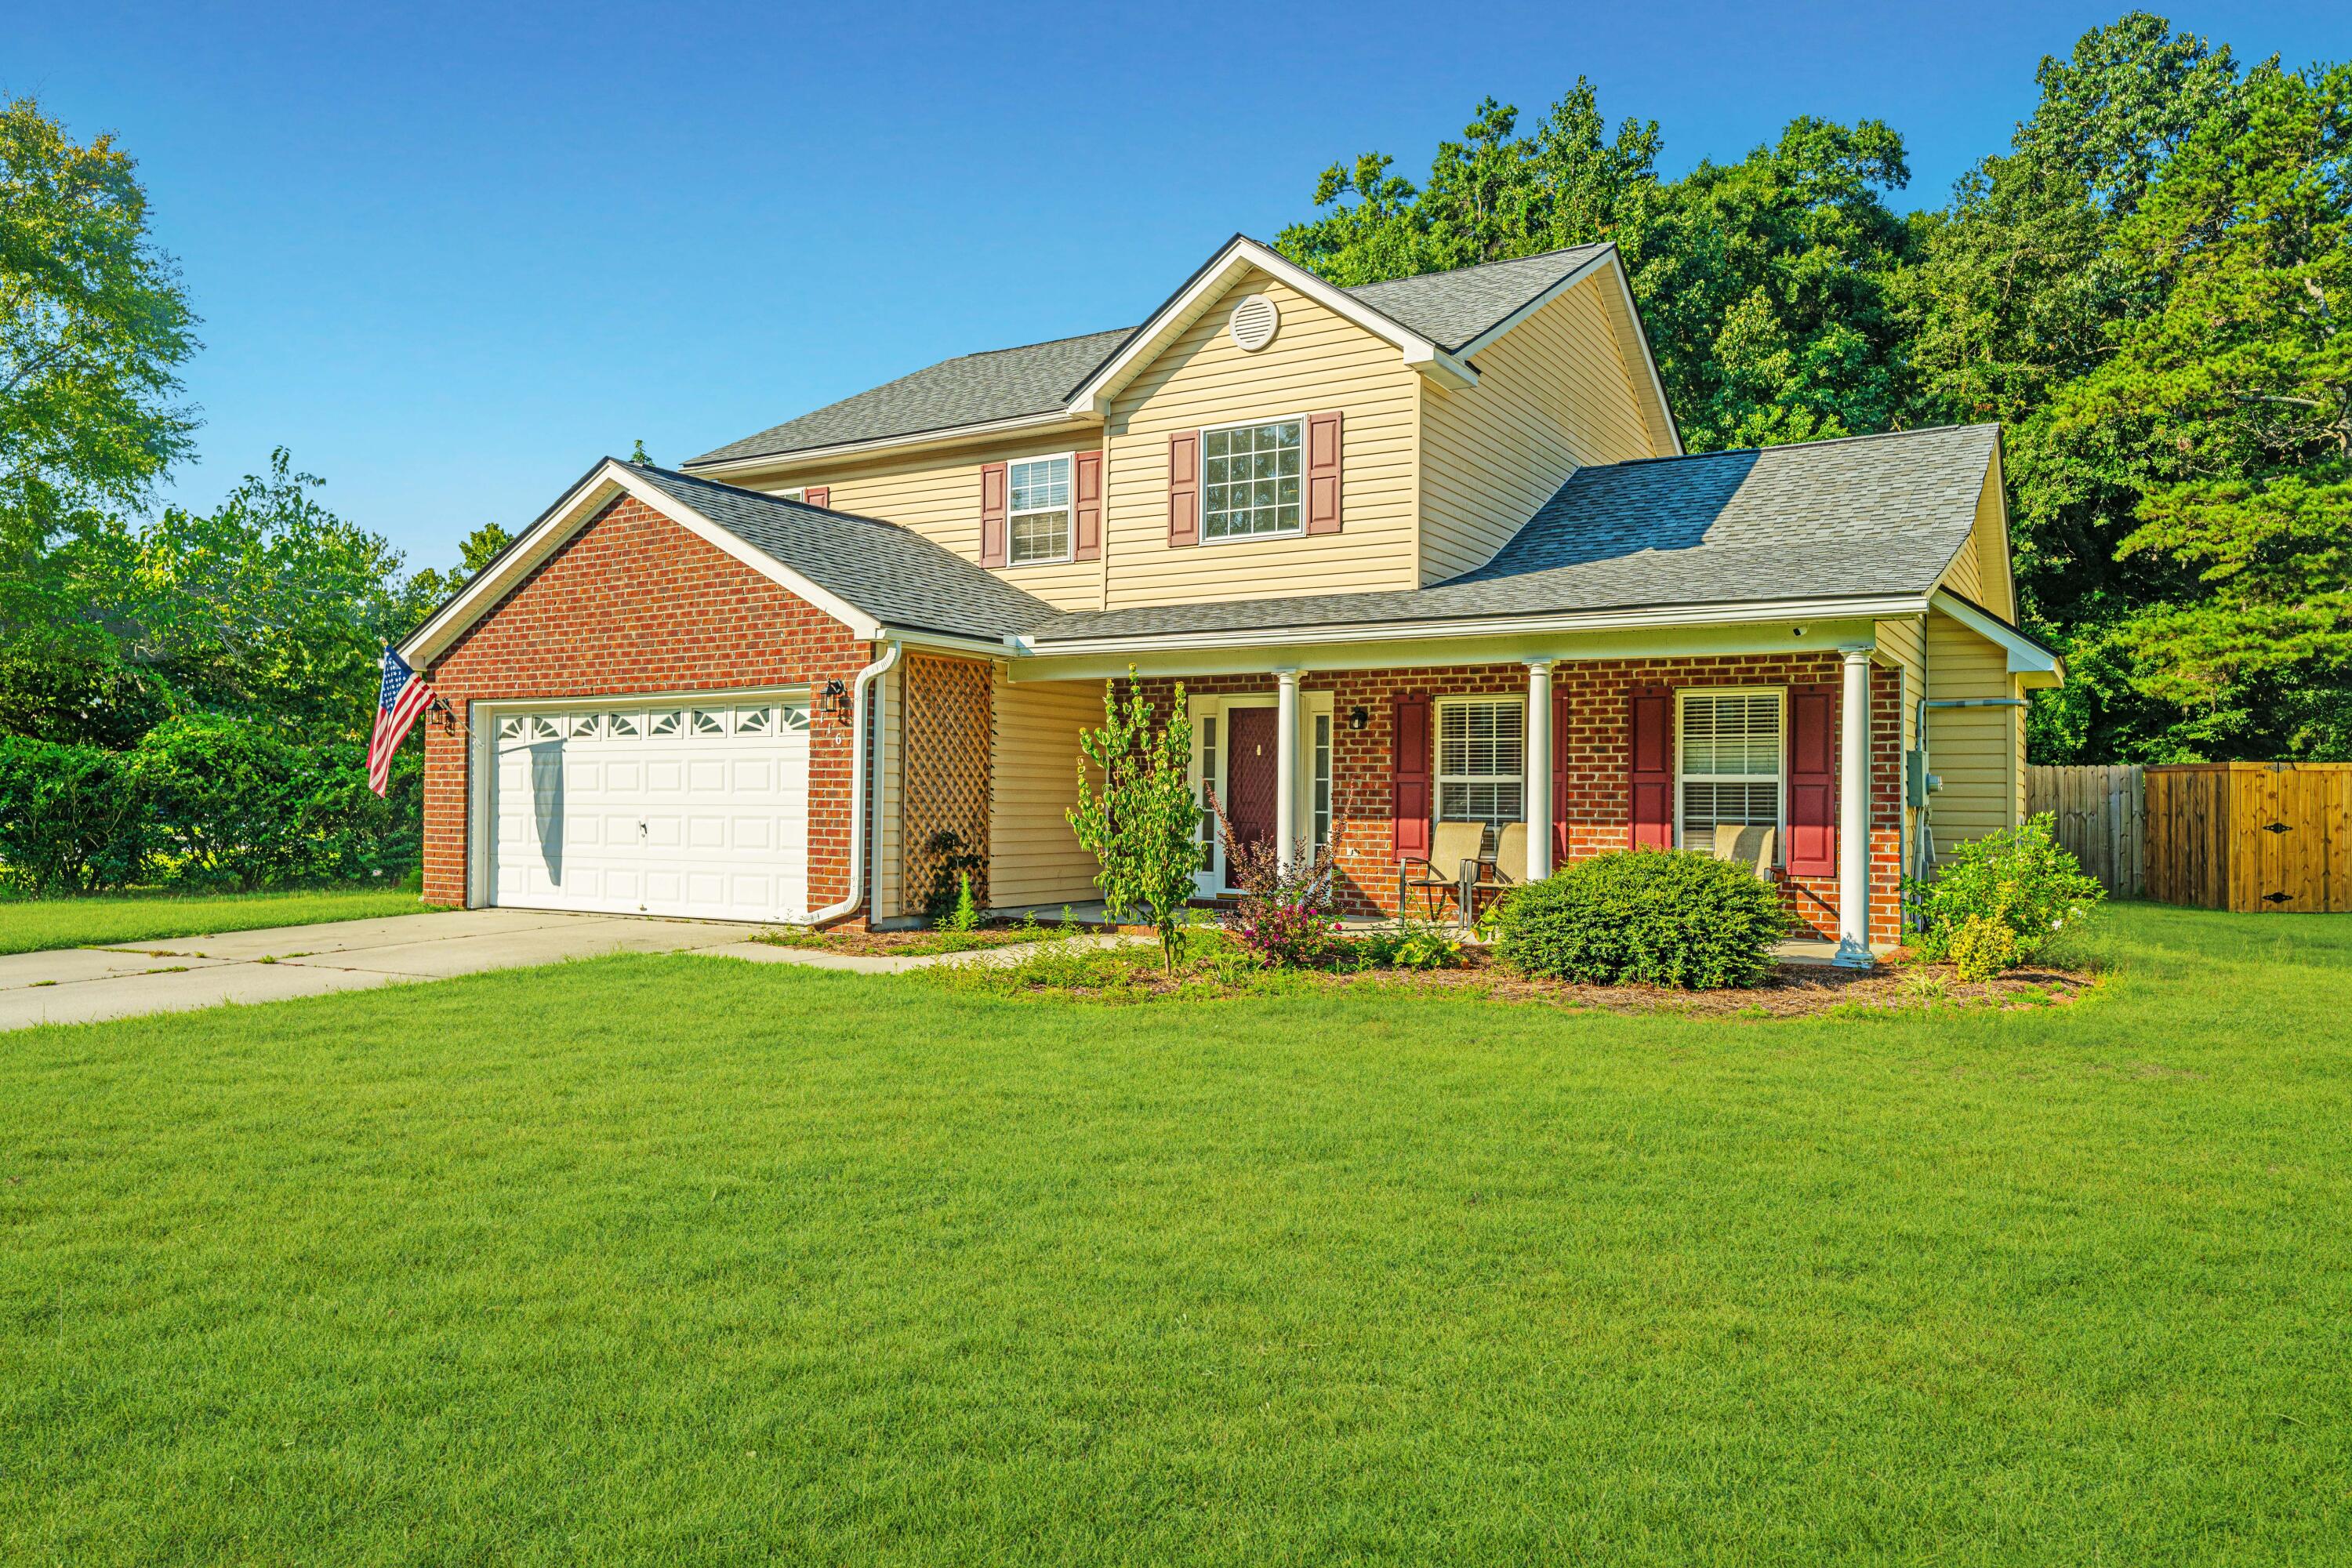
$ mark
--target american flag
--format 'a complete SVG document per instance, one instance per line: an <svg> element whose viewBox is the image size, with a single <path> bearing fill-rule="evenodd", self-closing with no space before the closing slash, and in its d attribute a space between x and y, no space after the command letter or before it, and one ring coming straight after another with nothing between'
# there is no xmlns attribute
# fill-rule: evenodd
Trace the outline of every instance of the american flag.
<svg viewBox="0 0 2352 1568"><path fill-rule="evenodd" d="M407 730L434 697L432 690L394 650L384 649L379 706L367 758L370 788L381 797L386 793L392 759Z"/></svg>

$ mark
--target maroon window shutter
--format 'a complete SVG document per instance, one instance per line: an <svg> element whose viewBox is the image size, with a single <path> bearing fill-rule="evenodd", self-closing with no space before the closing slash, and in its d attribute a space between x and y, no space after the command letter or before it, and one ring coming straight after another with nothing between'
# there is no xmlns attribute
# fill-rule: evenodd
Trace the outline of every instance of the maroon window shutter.
<svg viewBox="0 0 2352 1568"><path fill-rule="evenodd" d="M1673 848L1674 811L1674 697L1670 688L1637 685L1630 696L1630 845L1633 847Z"/></svg>
<svg viewBox="0 0 2352 1568"><path fill-rule="evenodd" d="M1397 694L1392 703L1391 806L1393 846L1398 858L1424 858L1430 853L1433 799L1432 750L1431 700L1426 693Z"/></svg>
<svg viewBox="0 0 2352 1568"><path fill-rule="evenodd" d="M1074 561L1099 560L1102 551L1102 451L1078 452L1074 459L1073 491L1074 511Z"/></svg>
<svg viewBox="0 0 2352 1568"><path fill-rule="evenodd" d="M1342 415L1337 411L1308 416L1307 420L1305 461L1307 482L1306 534L1339 533L1341 530L1341 484Z"/></svg>
<svg viewBox="0 0 2352 1568"><path fill-rule="evenodd" d="M813 487L804 488L803 499L805 504L818 508L829 508L829 487Z"/></svg>
<svg viewBox="0 0 2352 1568"><path fill-rule="evenodd" d="M1568 693L1556 686L1551 696L1551 760L1552 866L1556 869L1567 864L1570 854L1570 818L1567 807L1569 785L1571 701Z"/></svg>
<svg viewBox="0 0 2352 1568"><path fill-rule="evenodd" d="M1784 862L1791 876L1834 876L1837 867L1836 806L1837 799L1836 713L1837 695L1834 685L1792 687L1789 693L1788 789L1788 840Z"/></svg>
<svg viewBox="0 0 2352 1568"><path fill-rule="evenodd" d="M985 567L1004 567L1007 563L1007 467L1003 462L984 465L981 471L981 541L979 563Z"/></svg>
<svg viewBox="0 0 2352 1568"><path fill-rule="evenodd" d="M1169 528L1168 542L1171 547L1196 546L1200 541L1199 501L1199 431L1192 430L1172 433L1170 437Z"/></svg>

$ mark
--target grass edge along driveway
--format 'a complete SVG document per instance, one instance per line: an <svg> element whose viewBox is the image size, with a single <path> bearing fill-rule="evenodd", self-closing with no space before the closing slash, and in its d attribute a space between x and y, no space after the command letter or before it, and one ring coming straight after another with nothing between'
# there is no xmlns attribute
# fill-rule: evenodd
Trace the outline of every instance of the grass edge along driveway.
<svg viewBox="0 0 2352 1568"><path fill-rule="evenodd" d="M118 945L222 932L417 913L429 909L415 893L381 888L342 888L217 895L110 895L55 900L0 900L0 954L101 945Z"/></svg>
<svg viewBox="0 0 2352 1568"><path fill-rule="evenodd" d="M2211 1563L2322 1562L2352 1535L2352 1412L2344 1373L2352 1272L2352 921L2214 914L2119 909L2103 944L2124 969L2102 994L2069 1008L1769 1022L1682 1020L1352 994L1115 1007L959 996L919 982L686 957L614 959L278 1005L12 1035L0 1073L0 1559L32 1561L595 1561Z"/></svg>

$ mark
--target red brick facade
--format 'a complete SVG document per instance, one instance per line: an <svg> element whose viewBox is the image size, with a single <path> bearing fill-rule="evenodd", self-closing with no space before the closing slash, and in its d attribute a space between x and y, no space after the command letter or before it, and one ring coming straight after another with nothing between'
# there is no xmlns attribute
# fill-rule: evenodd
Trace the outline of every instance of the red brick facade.
<svg viewBox="0 0 2352 1568"><path fill-rule="evenodd" d="M439 658L426 673L455 715L426 719L425 897L438 903L467 901L467 717L472 701L532 698L596 698L801 684L819 692L830 679L851 680L870 655L845 626L641 503L625 496L606 508ZM1568 786L1554 811L1569 823L1571 858L1627 846L1629 832L1629 692L1632 688L1838 683L1838 654L1561 663L1553 685L1568 700ZM1304 689L1333 694L1334 807L1343 901L1353 913L1394 912L1396 880L1390 819L1391 698L1406 691L1447 696L1526 693L1527 669L1513 664L1305 676ZM852 838L848 816L853 730L845 713L819 709L812 729L810 765L810 903L822 907L845 893ZM1872 941L1891 944L1899 935L1900 710L1896 676L1874 670ZM1819 933L1835 935L1837 889L1834 877L1794 879L1782 885L1792 911ZM1192 694L1270 693L1272 676L1207 677L1184 683ZM1364 731L1349 731L1346 717L1358 705L1370 716ZM1147 683L1164 710L1174 682Z"/></svg>
<svg viewBox="0 0 2352 1568"><path fill-rule="evenodd" d="M1571 723L1555 740L1570 755L1566 797L1555 803L1555 814L1569 823L1570 858L1629 847L1630 689L1634 687L1836 685L1842 679L1842 658L1827 650L1818 654L1559 663L1554 669L1554 690L1568 697ZM1343 904L1354 914L1394 913L1396 869L1390 819L1392 697L1414 691L1433 696L1526 695L1528 671L1521 664L1303 675L1302 691L1331 691L1334 710L1333 810ZM1892 670L1873 669L1873 793L1871 941L1884 945L1899 942L1901 768L1899 679ZM1822 936L1836 936L1838 892L1834 876L1784 880L1783 895L1795 916ZM1272 676L1216 676L1184 681L1190 695L1264 694L1275 689ZM1145 683L1152 700L1165 711L1175 682L1160 679ZM1360 704L1370 721L1360 733L1348 729L1348 712Z"/></svg>
<svg viewBox="0 0 2352 1568"><path fill-rule="evenodd" d="M590 698L800 685L820 693L830 679L850 680L871 656L847 627L648 507L625 495L610 505L513 590L425 672L455 717L428 716L420 725L426 732L425 895L432 902L467 902L467 716L472 701L534 698ZM813 715L809 767L809 899L814 908L835 901L846 892L851 840L848 818L853 729L846 714L820 708Z"/></svg>

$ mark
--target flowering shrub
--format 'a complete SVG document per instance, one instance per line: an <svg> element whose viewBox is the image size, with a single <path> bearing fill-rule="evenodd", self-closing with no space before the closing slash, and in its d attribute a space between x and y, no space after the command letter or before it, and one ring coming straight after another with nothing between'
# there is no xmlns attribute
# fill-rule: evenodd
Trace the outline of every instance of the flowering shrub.
<svg viewBox="0 0 2352 1568"><path fill-rule="evenodd" d="M1298 844L1286 868L1274 841L1243 842L1237 840L1213 789L1206 795L1224 846L1229 877L1243 895L1222 921L1234 942L1265 968L1295 968L1319 962L1331 954L1339 929L1332 897L1337 845L1331 843L1314 849Z"/></svg>
<svg viewBox="0 0 2352 1568"><path fill-rule="evenodd" d="M2034 958L2054 937L2087 918L2105 895L2098 882L2082 871L2076 858L2055 840L2051 817L2043 816L1959 846L1942 865L1933 883L1907 885L1925 928L1913 942L1924 957L1960 962L1960 935L1973 921L2000 926L2011 940L2005 945L1994 943L1981 929L1968 940L1971 961L1990 974Z"/></svg>

